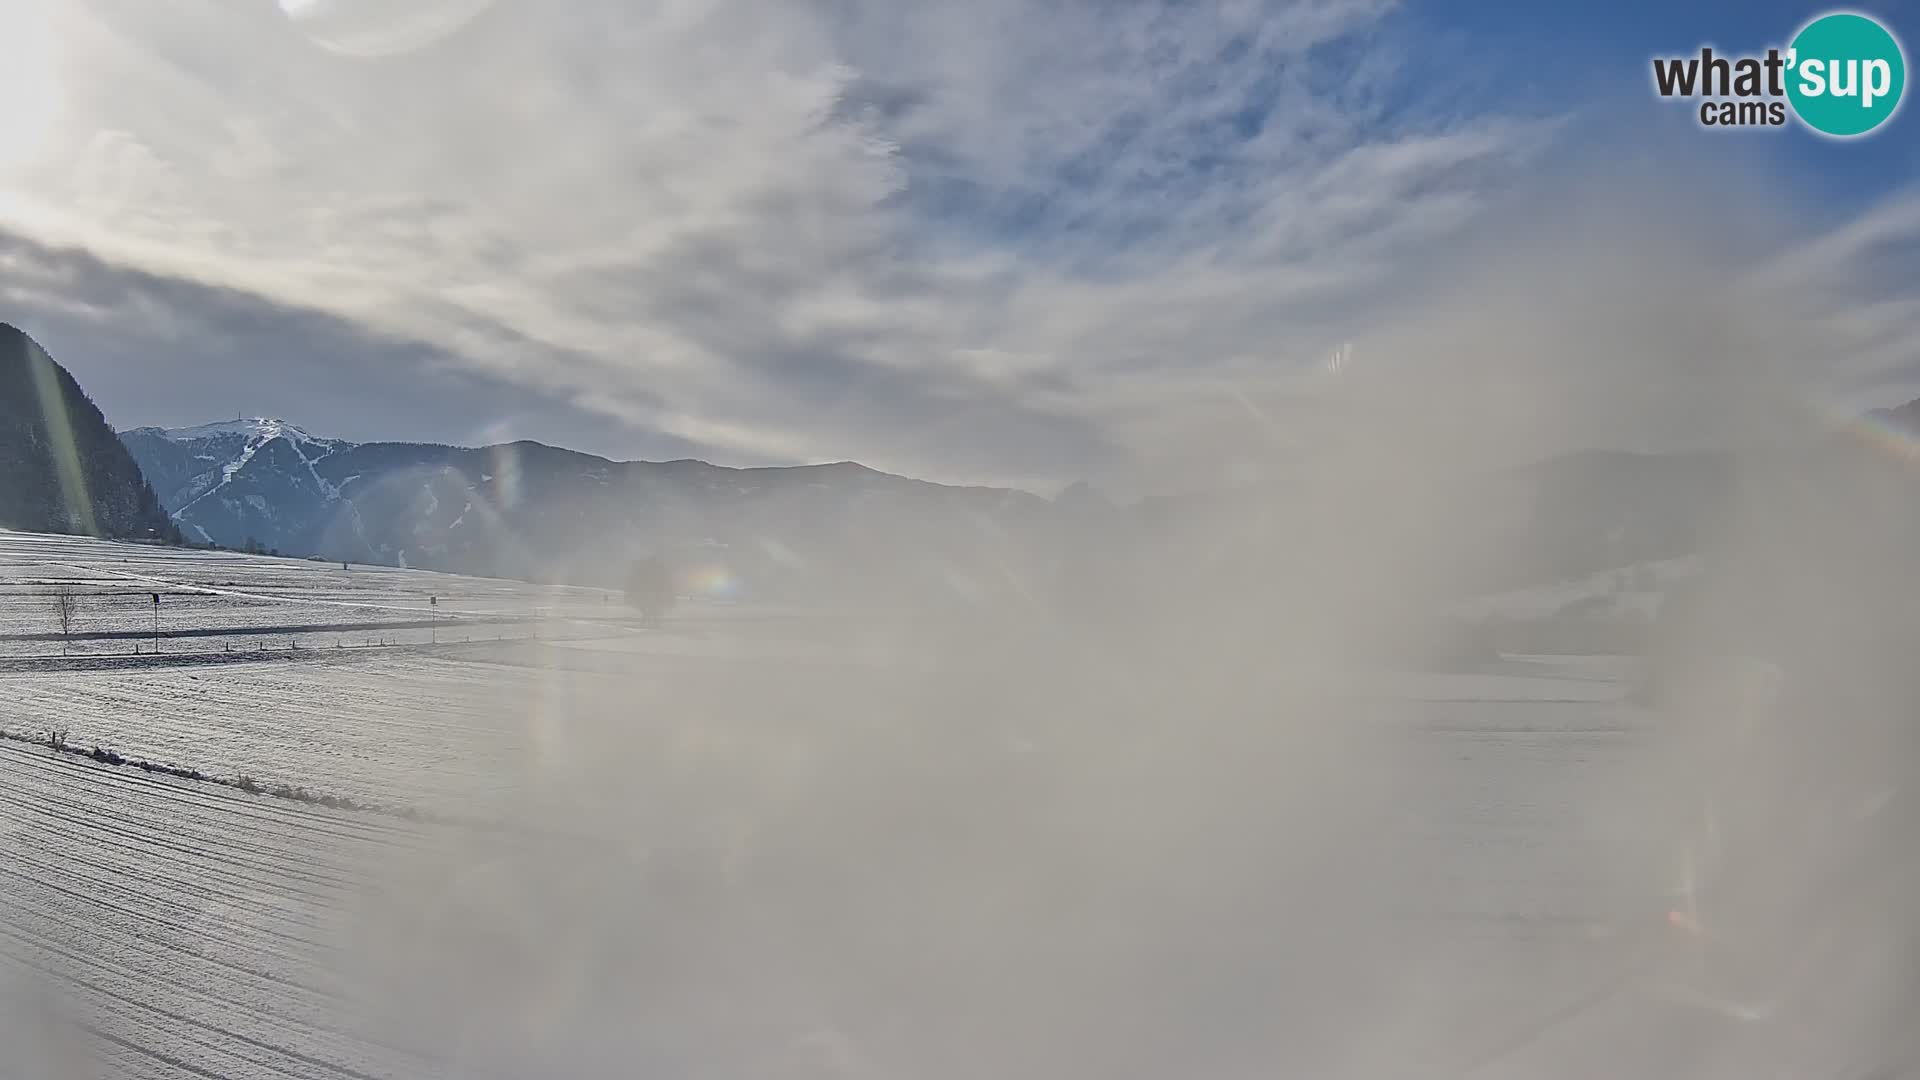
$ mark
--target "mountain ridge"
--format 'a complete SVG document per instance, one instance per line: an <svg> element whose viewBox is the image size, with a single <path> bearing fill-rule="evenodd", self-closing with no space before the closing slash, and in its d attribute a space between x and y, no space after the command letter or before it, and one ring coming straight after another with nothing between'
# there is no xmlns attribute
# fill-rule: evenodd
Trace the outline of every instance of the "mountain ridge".
<svg viewBox="0 0 1920 1080"><path fill-rule="evenodd" d="M728 575L750 577L771 592L790 593L797 587L844 589L914 578L922 585L984 566L980 544L1007 548L1009 528L1049 505L1038 496L1010 489L948 485L889 474L849 460L793 466L734 467L689 458L665 462L621 461L528 440L478 447L402 442L355 442L321 437L279 418L254 417L179 428L136 427L119 436L144 469L173 519L191 539L227 547L273 549L291 554L528 578L613 583L627 562L645 553L672 552L683 562L725 562Z"/></svg>
<svg viewBox="0 0 1920 1080"><path fill-rule="evenodd" d="M356 442L327 438L278 417L243 417L181 428L133 427L120 434L178 525L194 540L328 558L613 585L620 567L643 555L665 553L767 586L764 591L886 589L907 580L943 588L1020 574L1042 581L1069 562L1100 563L1115 549L1228 530L1254 505L1276 513L1271 540L1285 546L1313 527L1315 487L1279 476L1270 484L1116 502L1083 482L1048 499L1017 489L948 484L890 474L851 460L787 466L728 466L697 459L623 461L528 440L474 447L403 441ZM1695 552L1731 502L1738 470L1728 453L1658 453L1589 449L1463 479L1460 495L1474 506L1465 535L1427 540L1460 548L1455 556L1476 587L1511 588ZM1920 418L1918 401L1862 417L1885 426Z"/></svg>
<svg viewBox="0 0 1920 1080"><path fill-rule="evenodd" d="M616 458L529 439L475 445L399 439L382 439L359 442L314 434L309 430L279 418L256 417L178 427L147 425L117 430L119 437L159 438L174 442L187 442L227 435L254 437L267 441L291 433L298 442L359 447L392 446L421 447L466 452L485 452L506 449L525 449L568 455L616 466L696 467L737 474L771 474L834 470L865 474L948 490L1004 491L1030 495L1022 489L983 484L934 481L885 471L850 459L767 466L732 466L692 457L665 459L636 459ZM1084 482L1073 485L1067 490L1088 488Z"/></svg>
<svg viewBox="0 0 1920 1080"><path fill-rule="evenodd" d="M178 535L137 464L95 404L70 373L25 331L0 321L0 525L27 530L121 538L172 540Z"/></svg>

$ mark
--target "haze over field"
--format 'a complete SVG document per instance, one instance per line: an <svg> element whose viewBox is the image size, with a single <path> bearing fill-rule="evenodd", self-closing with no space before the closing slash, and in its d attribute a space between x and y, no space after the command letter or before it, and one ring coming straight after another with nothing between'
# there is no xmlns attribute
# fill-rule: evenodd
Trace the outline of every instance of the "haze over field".
<svg viewBox="0 0 1920 1080"><path fill-rule="evenodd" d="M4 883L15 990L53 1010L9 1064L70 1045L108 1075L623 1075L633 1069L707 1075L1250 1075L1278 1068L1328 1075L1612 1075L1628 1046L1645 1075L1746 1076L1763 1060L1817 1076L1890 1052L1898 985L1908 871L1890 847L1816 860L1834 773L1866 800L1904 782L1907 730L1863 723L1896 716L1906 690L1870 652L1899 627L1898 551L1873 553L1860 524L1895 543L1905 463L1846 441L1741 472L1733 536L1698 553L1744 595L1737 622L1675 627L1666 645L1700 657L1696 692L1639 705L1639 659L1503 656L1434 628L1464 564L1447 491L1417 488L1363 455L1325 458L1295 502L1229 504L1074 570L1079 589L1030 592L879 621L860 595L802 612L690 598L670 617L648 621L605 592L24 534L0 537L8 623L38 638L13 644L0 764L9 777ZM1754 774L1784 746L1738 730L1761 714L1709 675L1721 651L1785 658L1786 670L1854 680L1792 751L1793 777L1757 802L1724 779ZM1728 834L1778 833L1780 848L1739 859L1746 890L1710 900L1721 955L1766 973L1715 1000L1663 914L1687 894L1705 805ZM1763 1008L1777 992L1835 1010L1805 1028L1739 1022L1722 1010ZM1661 599L1700 573L1686 562L1637 575ZM76 627L58 634L50 599L77 596ZM1523 621L1558 606L1487 599ZM157 589L159 641L138 632ZM1828 937L1809 959L1778 954Z"/></svg>
<svg viewBox="0 0 1920 1080"><path fill-rule="evenodd" d="M1802 13L1612 5L1604 29L1562 5L1501 19L1360 0L1102 4L785 2L0 0L0 630L0 1078L702 1077L1101 1080L1183 1077L1917 1077L1916 647L1920 645L1920 386L1912 116L1853 144L1787 130L1710 138L1647 93L1645 56L1703 40L1776 41ZM1511 56L1559 57L1516 89Z"/></svg>

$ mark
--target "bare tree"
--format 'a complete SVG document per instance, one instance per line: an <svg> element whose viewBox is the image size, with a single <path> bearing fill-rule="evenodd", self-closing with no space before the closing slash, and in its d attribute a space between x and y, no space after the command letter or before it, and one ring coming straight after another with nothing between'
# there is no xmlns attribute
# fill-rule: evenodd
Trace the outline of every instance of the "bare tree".
<svg viewBox="0 0 1920 1080"><path fill-rule="evenodd" d="M75 621L78 608L78 595L69 589L63 589L56 592L53 597L55 614L62 638L62 646L63 656L68 652L69 638Z"/></svg>

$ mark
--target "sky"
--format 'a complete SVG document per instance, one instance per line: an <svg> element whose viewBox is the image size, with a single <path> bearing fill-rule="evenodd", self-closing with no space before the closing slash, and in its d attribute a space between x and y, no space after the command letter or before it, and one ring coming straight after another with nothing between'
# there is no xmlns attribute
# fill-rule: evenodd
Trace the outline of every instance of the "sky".
<svg viewBox="0 0 1920 1080"><path fill-rule="evenodd" d="M845 460L937 480L1054 489L1081 477L1129 491L1204 486L1317 432L1357 385L1441 437L1467 426L1516 456L1589 445L1652 447L1717 438L1698 406L1742 382L1846 409L1920 395L1920 305L1911 251L1920 232L1920 146L1911 107L1869 139L1833 142L1799 129L1709 132L1650 91L1649 57L1779 44L1819 9L1783 3L1466 4L1380 0L573 0L65 0L0 0L0 316L37 336L122 427L274 414L331 437L482 443L528 438L618 458L696 457L737 466ZM1909 35L1920 22L1893 3L1861 4ZM1353 357L1336 377L1324 361L1345 344Z"/></svg>

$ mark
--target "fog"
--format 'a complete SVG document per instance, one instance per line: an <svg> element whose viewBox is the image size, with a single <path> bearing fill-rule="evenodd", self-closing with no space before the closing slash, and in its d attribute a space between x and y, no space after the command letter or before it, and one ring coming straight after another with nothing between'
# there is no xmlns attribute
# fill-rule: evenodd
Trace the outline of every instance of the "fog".
<svg viewBox="0 0 1920 1080"><path fill-rule="evenodd" d="M1871 290L1846 267L1875 231L1756 236L1753 221L1792 221L1792 200L1721 177L1701 185L1628 162L1555 181L1555 196L1468 237L1448 261L1406 268L1402 300L1326 339L1353 352L1338 372L1277 363L1144 411L1115 475L1166 499L1019 538L980 587L931 604L853 585L789 623L782 649L571 665L533 648L508 660L543 665L535 708L501 713L530 749L508 775L479 777L475 829L428 822L360 867L365 886L327 928L328 1025L405 1051L447 1076L943 1078L1913 1076L1920 869L1910 857L1920 634L1913 443L1854 422L1823 393L1873 341L1842 333ZM1486 642L1463 602L1542 580L1561 535L1514 470L1570 450L1714 453L1727 482L1699 495L1686 550L1638 550L1592 572L1693 556L1701 573L1664 592L1642 655L1544 658ZM70 1032L23 1009L0 1010L0 1061L16 1075L58 1075ZM264 896L201 918L244 920L283 902Z"/></svg>
<svg viewBox="0 0 1920 1080"><path fill-rule="evenodd" d="M452 1062L454 1075L799 1077L1866 1076L1912 1058L1915 868L1903 845L1913 822L1913 465L1827 419L1807 390L1822 357L1807 293L1756 277L1738 229L1751 209L1672 196L1641 176L1583 183L1569 208L1503 226L1367 335L1339 376L1254 383L1163 459L1252 462L1258 479L1154 527L1102 532L1068 566L1020 565L995 599L908 618L882 596L844 596L848 611L893 613L831 622L841 661L643 664L621 677L550 669L540 745L496 831L433 834L356 914L343 967L374 1030ZM1598 749L1548 738L1511 753L1429 733L1510 730L1515 703L1445 681L1499 668L1442 615L1527 547L1530 522L1498 518L1500 466L1605 440L1628 449L1714 448L1731 460L1732 494L1714 506L1695 583L1668 596L1650 654L1592 705L1593 722L1625 733ZM1509 917L1464 929L1448 904L1502 890ZM1474 878L1536 803L1562 807L1499 856L1499 877Z"/></svg>

